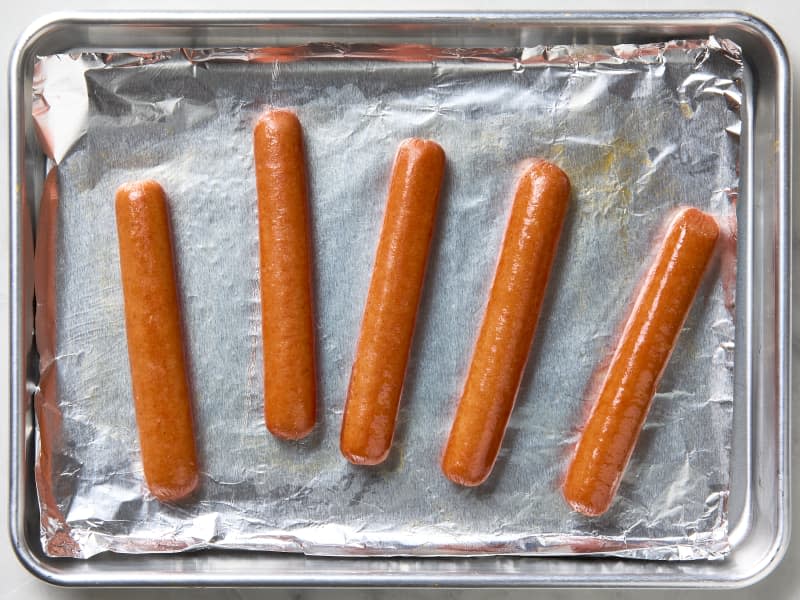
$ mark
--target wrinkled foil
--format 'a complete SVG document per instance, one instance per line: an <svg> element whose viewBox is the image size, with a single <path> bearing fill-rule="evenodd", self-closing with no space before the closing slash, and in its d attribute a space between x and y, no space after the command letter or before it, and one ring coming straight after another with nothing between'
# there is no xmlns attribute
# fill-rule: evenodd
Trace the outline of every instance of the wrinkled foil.
<svg viewBox="0 0 800 600"><path fill-rule="evenodd" d="M90 557L100 552L174 552L211 547L347 555L599 554L648 559L719 559L729 551L726 519L733 403L734 293L729 260L716 259L690 312L611 511L595 520L569 511L558 486L587 410L586 386L616 337L662 224L672 208L687 203L710 211L734 233L744 70L738 47L724 39L640 45L472 49L322 44L290 48L173 50L144 54L76 54L39 57L34 80L34 120L56 182L40 206L37 254L37 339L41 370L37 399L37 472L43 548L51 556ZM486 484L469 490L447 482L438 467L492 279L519 165L531 155L551 159L568 172L575 190L521 389L496 467ZM113 198L120 183L141 178L156 178L168 193L202 468L202 487L193 499L176 505L159 504L144 486L129 375ZM436 139L447 152L447 172L393 448L386 464L368 468L350 465L337 450L341 416L395 150L409 135ZM319 424L309 439L289 444L268 435L263 417L258 240L252 142L253 123L266 107L292 107L303 121L310 180L319 377Z"/></svg>

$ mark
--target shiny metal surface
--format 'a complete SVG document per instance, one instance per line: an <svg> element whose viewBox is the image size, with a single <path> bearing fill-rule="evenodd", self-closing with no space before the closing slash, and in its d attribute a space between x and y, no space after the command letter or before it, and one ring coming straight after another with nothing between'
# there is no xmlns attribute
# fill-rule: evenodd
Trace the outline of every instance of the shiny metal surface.
<svg viewBox="0 0 800 600"><path fill-rule="evenodd" d="M459 15L288 15L255 17L251 15L188 15L124 16L130 23L100 17L50 23L22 40L15 54L16 71L12 76L12 190L17 201L12 203L12 400L12 530L19 555L41 577L62 583L240 585L505 585L736 585L763 574L785 548L787 521L787 454L789 213L788 141L788 71L780 41L761 23L740 15L627 15L482 15L478 22ZM425 561L405 559L308 559L296 556L207 553L182 557L99 557L87 563L47 560L36 547L34 532L38 523L29 460L30 409L25 384L26 341L31 319L22 308L30 305L30 287L24 280L24 260L29 258L30 231L25 203L37 197L43 176L20 136L29 133L30 56L78 47L107 48L135 44L144 46L239 45L260 37L276 23L283 23L274 43L338 36L349 41L380 36L388 40L438 44L508 46L562 40L610 43L708 35L729 36L742 46L750 68L759 72L743 137L747 158L743 165L740 210L748 210L749 231L740 231L740 291L744 289L742 321L747 341L737 349L737 386L731 502L733 554L722 563L672 564L634 563L608 559L587 561L517 558ZM156 27L139 28L149 18Z"/></svg>

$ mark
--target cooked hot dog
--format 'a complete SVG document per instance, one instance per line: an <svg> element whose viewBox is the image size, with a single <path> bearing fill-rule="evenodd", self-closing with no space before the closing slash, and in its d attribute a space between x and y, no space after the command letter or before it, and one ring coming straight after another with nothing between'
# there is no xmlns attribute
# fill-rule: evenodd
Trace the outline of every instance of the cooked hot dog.
<svg viewBox="0 0 800 600"><path fill-rule="evenodd" d="M535 160L528 166L519 180L489 299L463 392L442 460L442 470L449 479L461 485L475 486L485 481L494 466L515 400L536 327L549 275L568 206L570 183L565 173L556 166L543 160Z"/></svg>
<svg viewBox="0 0 800 600"><path fill-rule="evenodd" d="M264 349L265 405L264 409L266 426L277 437L294 440L308 435L314 427L316 418L316 373L311 271L311 252L305 159L300 121L292 112L285 110L272 110L261 116L254 129L254 152L258 202L260 251L260 275L262 310L262 330Z"/></svg>
<svg viewBox="0 0 800 600"><path fill-rule="evenodd" d="M670 223L661 246L645 278L600 387L599 392L578 443L563 485L564 497L573 509L588 516L599 516L609 508L634 448L659 382L713 252L720 230L713 217L694 208L684 208L677 213Z"/></svg>
<svg viewBox="0 0 800 600"><path fill-rule="evenodd" d="M444 152L436 142L410 138L401 144L394 163L386 209L365 309L343 417L340 444L343 455L354 464L373 465L382 462L388 454L392 441L433 229L445 162Z"/></svg>
<svg viewBox="0 0 800 600"><path fill-rule="evenodd" d="M129 360L134 400L145 478L151 493L161 501L175 501L190 495L198 485L199 479L188 377L185 359L179 303L174 271L169 219L165 197L161 187L155 180L124 184L117 190L115 203Z"/></svg>

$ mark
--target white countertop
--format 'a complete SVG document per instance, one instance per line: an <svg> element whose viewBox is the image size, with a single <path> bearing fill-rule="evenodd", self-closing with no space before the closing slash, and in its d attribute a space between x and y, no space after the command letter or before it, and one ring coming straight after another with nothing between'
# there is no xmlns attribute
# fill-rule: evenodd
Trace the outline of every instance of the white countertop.
<svg viewBox="0 0 800 600"><path fill-rule="evenodd" d="M737 10L752 13L773 26L786 45L793 67L794 95L797 99L798 65L800 61L800 4L792 0L703 0L696 2L685 0L613 0L607 3L599 3L588 0L563 0L556 4L516 0L407 0L401 4L387 0L341 0L337 2L322 0L297 0L291 4L248 0L227 0L223 3L210 0L146 0L134 3L117 0L85 0L63 3L52 0L9 0L4 8L0 32L0 54L7 64L16 37L33 20L48 13L67 10L116 10L125 9L148 10L381 10L493 11L504 10L528 11L533 10L567 11L590 10ZM156 599L211 598L324 598L328 600L359 598L453 598L467 600L486 598L520 599L529 597L567 599L579 597L652 600L660 599L721 597L728 599L759 598L764 600L800 598L800 534L794 535L788 553L777 569L764 580L749 588L737 591L706 592L671 590L635 591L605 590L601 591L549 590L525 591L489 591L286 590L229 589L219 590L112 590L60 589L41 582L25 570L17 560L12 549L5 516L2 520L5 534L0 543L0 598L53 599L151 598ZM0 492L0 515L8 515L8 415L0 415L0 459L2 488ZM0 293L0 363L8 364L8 288L2 284ZM0 281L8 281L8 219L3 217L0 221ZM793 334L793 395L797 396L800 377L797 366L800 353L800 327L796 323ZM795 410L792 430L793 462L800 465L799 423L800 411ZM0 127L3 140L8 138L8 99L5 93L0 96ZM0 187L5 198L8 187L8 153L4 150L0 167ZM792 487L793 498L800 498L800 477L795 477ZM796 501L793 513L795 523L800 523L800 501ZM8 407L8 389L2 388L3 407ZM797 237L798 227L796 218L792 237ZM794 262L796 276L800 261L796 256ZM797 155L795 151L795 173L799 173ZM793 294L795 308L799 302ZM796 109L793 118L798 122Z"/></svg>

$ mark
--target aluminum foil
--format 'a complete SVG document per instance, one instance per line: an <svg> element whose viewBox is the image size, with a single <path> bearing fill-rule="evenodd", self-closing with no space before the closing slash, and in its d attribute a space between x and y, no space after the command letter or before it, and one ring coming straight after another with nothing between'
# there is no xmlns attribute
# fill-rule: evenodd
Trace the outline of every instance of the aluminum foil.
<svg viewBox="0 0 800 600"><path fill-rule="evenodd" d="M34 80L34 116L43 150L57 170L40 210L37 255L37 338L41 372L37 395L37 473L43 546L49 555L88 558L100 552L173 552L210 547L301 552L320 555L601 554L650 559L717 559L729 552L726 515L732 425L735 261L716 260L691 310L616 499L609 513L593 520L571 512L560 495L560 480L586 410L585 390L598 364L609 351L661 225L673 207L688 203L712 212L734 233L743 83L742 56L731 42L713 39L640 45L472 49L326 45L265 49L170 50L146 54L77 54L39 57ZM487 483L471 490L453 485L442 476L437 465L463 383L505 228L518 165L531 155L549 158L568 172L575 191L522 386L496 467ZM202 468L202 487L194 499L174 506L158 503L144 486L131 393L113 204L116 186L140 177L160 180L169 197ZM341 415L396 147L409 135L436 139L447 152L447 173L393 449L385 465L364 468L348 464L337 451ZM304 124L310 179L319 365L319 423L311 437L299 443L281 442L267 433L263 417L256 199L251 137L254 120L266 107L291 107Z"/></svg>

